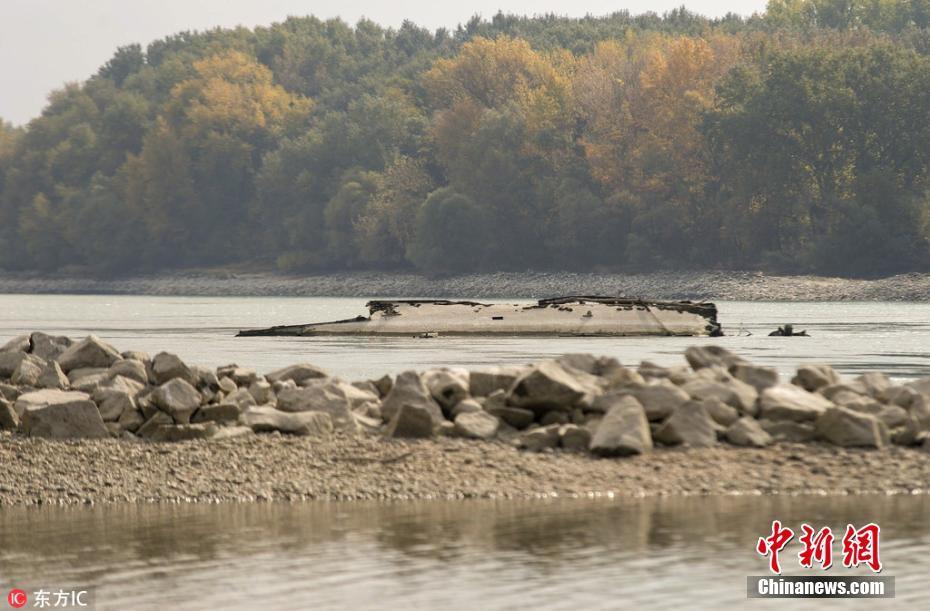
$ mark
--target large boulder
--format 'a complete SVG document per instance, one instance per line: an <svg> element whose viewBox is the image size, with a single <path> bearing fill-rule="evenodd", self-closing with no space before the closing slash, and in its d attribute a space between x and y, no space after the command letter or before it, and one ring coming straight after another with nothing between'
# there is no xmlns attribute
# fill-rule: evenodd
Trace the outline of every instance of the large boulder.
<svg viewBox="0 0 930 611"><path fill-rule="evenodd" d="M70 386L70 381L56 361L48 361L37 379L35 386L39 388L52 389L68 389Z"/></svg>
<svg viewBox="0 0 930 611"><path fill-rule="evenodd" d="M738 364L747 363L743 358L728 350L719 346L693 346L686 349L685 353L685 357L689 364L695 371L709 367L721 367L725 369Z"/></svg>
<svg viewBox="0 0 930 611"><path fill-rule="evenodd" d="M152 400L159 409L171 416L176 424L189 424L191 416L200 405L202 400L201 394L188 382L179 377L175 377L158 387L152 394Z"/></svg>
<svg viewBox="0 0 930 611"><path fill-rule="evenodd" d="M7 430L14 431L19 428L20 420L19 416L15 410L12 403L0 396L0 430Z"/></svg>
<svg viewBox="0 0 930 611"><path fill-rule="evenodd" d="M684 445L694 447L709 447L717 444L717 426L707 411L703 403L698 401L689 401L676 410L674 414L657 429L654 436L655 440L667 445Z"/></svg>
<svg viewBox="0 0 930 611"><path fill-rule="evenodd" d="M192 386L196 386L198 380L192 369L185 364L177 355L166 352L161 352L156 354L152 362L152 371L156 385L161 385L173 379L178 378L185 381Z"/></svg>
<svg viewBox="0 0 930 611"><path fill-rule="evenodd" d="M779 375L775 368L758 366L746 363L738 363L728 368L734 378L752 386L760 393L767 388L776 385L779 381Z"/></svg>
<svg viewBox="0 0 930 611"><path fill-rule="evenodd" d="M799 422L788 420L773 420L763 419L758 421L760 427L777 441L796 443L806 443L814 440L816 436L816 432L813 422Z"/></svg>
<svg viewBox="0 0 930 611"><path fill-rule="evenodd" d="M0 347L0 353L5 353L18 352L25 353L29 352L31 347L29 335L20 335L12 338Z"/></svg>
<svg viewBox="0 0 930 611"><path fill-rule="evenodd" d="M667 382L651 384L637 384L616 388L596 399L592 406L592 411L608 412L618 397L632 396L642 405L649 421L662 421L669 417L682 405L689 400L689 395L681 389Z"/></svg>
<svg viewBox="0 0 930 611"><path fill-rule="evenodd" d="M423 382L433 398L447 413L458 403L469 396L469 373L465 370L436 369L424 372L421 377Z"/></svg>
<svg viewBox="0 0 930 611"><path fill-rule="evenodd" d="M107 438L109 434L96 406L85 393L59 390L41 390L22 395L17 401L17 406L22 405L21 420L21 430L28 436L58 439L86 438Z"/></svg>
<svg viewBox="0 0 930 611"><path fill-rule="evenodd" d="M774 440L771 435L762 428L758 421L750 417L743 417L731 424L724 433L724 438L732 445L747 447L754 447L761 448L772 444Z"/></svg>
<svg viewBox="0 0 930 611"><path fill-rule="evenodd" d="M805 365L798 368L795 376L791 382L796 385L810 392L814 392L824 387L840 383L840 377L833 368L828 365Z"/></svg>
<svg viewBox="0 0 930 611"><path fill-rule="evenodd" d="M274 384L275 382L293 380L298 386L307 380L314 380L329 377L325 371L311 364L302 363L289 366L272 372L265 375L266 380L270 383Z"/></svg>
<svg viewBox="0 0 930 611"><path fill-rule="evenodd" d="M131 379L146 385L149 381L148 374L144 363L133 359L122 359L117 361L108 369L108 373L111 377L120 376Z"/></svg>
<svg viewBox="0 0 930 611"><path fill-rule="evenodd" d="M69 374L72 370L84 368L107 368L122 357L117 350L94 335L91 335L72 345L59 355L57 360L63 371Z"/></svg>
<svg viewBox="0 0 930 611"><path fill-rule="evenodd" d="M649 424L644 406L632 396L627 395L616 397L611 406L597 427L590 441L589 448L592 453L602 456L623 456L647 453L652 450L653 444Z"/></svg>
<svg viewBox="0 0 930 611"><path fill-rule="evenodd" d="M759 401L760 409L760 418L772 420L790 420L798 422L813 421L834 405L828 399L791 384L779 384L763 391Z"/></svg>
<svg viewBox="0 0 930 611"><path fill-rule="evenodd" d="M484 411L461 413L455 418L454 425L454 432L457 436L475 439L492 439L497 433L500 426L500 420L496 417Z"/></svg>
<svg viewBox="0 0 930 611"><path fill-rule="evenodd" d="M329 437L334 429L332 420L328 414L320 411L292 412L284 412L269 406L256 406L244 411L241 416L241 421L255 432L270 432L277 431L290 434L322 438Z"/></svg>
<svg viewBox="0 0 930 611"><path fill-rule="evenodd" d="M552 410L568 411L585 396L589 389L580 383L575 375L566 371L558 362L549 360L541 362L522 375L515 381L508 394L508 404L529 409L539 414Z"/></svg>
<svg viewBox="0 0 930 611"><path fill-rule="evenodd" d="M496 366L469 371L469 391L472 396L477 397L485 397L489 396L496 391L505 391L509 390L519 376L524 372L525 368L514 366Z"/></svg>
<svg viewBox="0 0 930 611"><path fill-rule="evenodd" d="M30 337L31 353L46 361L57 359L61 354L71 346L73 342L70 338L63 336L53 336L40 332L33 332Z"/></svg>
<svg viewBox="0 0 930 611"><path fill-rule="evenodd" d="M382 417L387 421L391 421L403 405L410 405L423 408L429 412L435 424L441 423L444 419L440 406L434 399L418 373L414 371L407 371L398 375L391 390L384 399L381 408Z"/></svg>
<svg viewBox="0 0 930 611"><path fill-rule="evenodd" d="M869 396L877 398L882 396L892 385L891 381L884 373L876 372L867 372L857 377L855 381L863 386L866 392Z"/></svg>
<svg viewBox="0 0 930 611"><path fill-rule="evenodd" d="M136 410L135 397L144 388L143 384L122 376L116 376L97 387L92 396L100 411L102 419L106 422L113 422L119 420L125 410Z"/></svg>
<svg viewBox="0 0 930 611"><path fill-rule="evenodd" d="M7 351L5 352L0 352L0 378L9 379L17 369L23 360L32 357L28 353L21 351Z"/></svg>
<svg viewBox="0 0 930 611"><path fill-rule="evenodd" d="M689 395L692 399L700 401L715 398L737 409L743 414L754 416L757 412L756 403L758 394L754 387L733 378L721 371L719 376L698 376L685 384L680 388ZM709 368L701 371L711 371Z"/></svg>
<svg viewBox="0 0 930 611"><path fill-rule="evenodd" d="M222 403L201 406L193 415L191 419L192 423L209 422L224 423L237 421L242 411L239 405L232 403Z"/></svg>
<svg viewBox="0 0 930 611"><path fill-rule="evenodd" d="M831 407L819 416L815 424L815 429L818 437L832 444L845 447L862 447L883 448L887 443L889 435L884 424L874 416L854 411L844 407Z"/></svg>
<svg viewBox="0 0 930 611"><path fill-rule="evenodd" d="M434 436L438 427L432 411L423 404L402 403L390 419L385 435L394 438L428 438Z"/></svg>
<svg viewBox="0 0 930 611"><path fill-rule="evenodd" d="M10 379L12 383L16 385L34 387L38 385L38 381L47 363L41 358L31 354L27 354L20 362Z"/></svg>
<svg viewBox="0 0 930 611"><path fill-rule="evenodd" d="M371 398L371 394L356 388L349 384L333 378L306 380L303 387L283 389L277 396L277 406L280 411L293 412L317 411L327 413L331 418L335 430L351 433L359 432L357 421L352 416L352 408L365 404L366 399Z"/></svg>

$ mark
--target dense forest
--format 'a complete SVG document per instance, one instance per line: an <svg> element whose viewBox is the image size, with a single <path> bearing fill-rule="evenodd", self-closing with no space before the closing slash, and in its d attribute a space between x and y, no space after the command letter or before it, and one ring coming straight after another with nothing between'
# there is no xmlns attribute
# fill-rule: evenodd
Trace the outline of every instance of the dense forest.
<svg viewBox="0 0 930 611"><path fill-rule="evenodd" d="M730 268L868 275L930 268L930 0L771 0L764 15L707 19L682 9L661 16L620 13L598 18L494 16L491 20L474 19L454 30L429 31L407 21L398 29L304 17L262 28L183 33L142 46L124 46L89 80L54 91L41 115L20 128L0 121L0 268L11 270L86 270L109 274L187 267L248 264L290 271L362 269L417 269L431 274L499 270L646 270L664 268Z"/></svg>

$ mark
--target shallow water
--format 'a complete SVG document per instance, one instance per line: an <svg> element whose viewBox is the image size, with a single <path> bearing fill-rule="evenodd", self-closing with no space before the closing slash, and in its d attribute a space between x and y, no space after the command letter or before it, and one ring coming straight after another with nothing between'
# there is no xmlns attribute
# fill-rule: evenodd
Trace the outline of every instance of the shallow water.
<svg viewBox="0 0 930 611"><path fill-rule="evenodd" d="M768 562L753 551L757 537L768 535L772 518L798 531L801 522L842 530L848 522L858 525L875 520L882 528L880 554L885 574L896 577L896 601L829 601L842 608L915 607L925 602L930 558L925 552L930 544L930 497L870 497L750 497L626 500L507 502L474 501L389 504L266 504L211 506L139 506L85 509L7 510L0 512L0 585L28 587L92 586L98 609L251 609L528 608L577 609L646 608L735 608L747 606L746 575L765 575ZM784 574L799 574L796 540L782 554ZM753 601L753 607L814 608L816 601ZM836 564L829 575L866 574Z"/></svg>
<svg viewBox="0 0 930 611"><path fill-rule="evenodd" d="M502 363L524 363L565 353L586 352L613 356L629 366L647 359L663 364L683 363L681 353L688 345L716 343L725 346L758 363L776 366L786 375L801 362L826 362L849 374L876 369L901 378L930 375L930 303L840 302L834 303L718 302L719 317L729 338L608 338L454 337L433 339L334 337L302 338L234 338L239 329L340 319L366 313L364 299L338 298L161 297L135 296L0 295L0 343L23 331L35 330L79 336L94 332L123 350L170 351L195 364L214 366L231 362L265 371L306 360L349 379L376 377L410 368L421 369L442 365L471 367ZM812 338L768 338L767 333L788 321L812 333Z"/></svg>

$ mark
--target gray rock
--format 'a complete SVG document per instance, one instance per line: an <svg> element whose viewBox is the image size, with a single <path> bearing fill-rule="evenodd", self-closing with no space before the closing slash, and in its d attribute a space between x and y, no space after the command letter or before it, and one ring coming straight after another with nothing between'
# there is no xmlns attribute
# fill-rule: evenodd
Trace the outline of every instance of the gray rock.
<svg viewBox="0 0 930 611"><path fill-rule="evenodd" d="M138 361L143 363L147 363L151 362L151 358L149 354L145 352L132 350L128 350L121 353L121 358L128 360L133 360Z"/></svg>
<svg viewBox="0 0 930 611"><path fill-rule="evenodd" d="M760 398L760 418L774 420L790 420L798 422L813 421L833 405L830 401L819 395L804 390L797 386L789 384L780 384L764 390Z"/></svg>
<svg viewBox="0 0 930 611"><path fill-rule="evenodd" d="M236 404L243 410L253 406L257 406L258 404L252 394L245 388L238 388L237 390L229 394L225 397L224 402ZM290 410L294 412L298 410Z"/></svg>
<svg viewBox="0 0 930 611"><path fill-rule="evenodd" d="M10 402L4 398L0 397L0 430L16 431L19 427L20 421L19 416Z"/></svg>
<svg viewBox="0 0 930 611"><path fill-rule="evenodd" d="M508 394L508 404L529 409L539 414L552 410L568 411L586 395L587 389L571 374L555 361L543 361L517 379Z"/></svg>
<svg viewBox="0 0 930 611"><path fill-rule="evenodd" d="M699 377L688 382L681 387L691 398L700 401L715 398L738 409L742 414L751 415L757 414L756 403L758 395L754 387L727 376L721 379L710 379Z"/></svg>
<svg viewBox="0 0 930 611"><path fill-rule="evenodd" d="M831 407L819 416L815 424L815 429L818 437L832 444L844 447L866 447L881 448L886 445L889 435L886 426L874 416L857 412L844 407Z"/></svg>
<svg viewBox="0 0 930 611"><path fill-rule="evenodd" d="M747 363L743 358L730 351L719 346L692 346L685 350L685 357L691 367L696 371L703 368L712 367L721 367L725 369L740 364Z"/></svg>
<svg viewBox="0 0 930 611"><path fill-rule="evenodd" d="M391 421L403 405L410 405L426 409L431 415L436 426L445 419L438 403L434 400L417 372L413 371L408 371L400 374L396 379L392 389L383 401L381 409L383 418L387 421Z"/></svg>
<svg viewBox="0 0 930 611"><path fill-rule="evenodd" d="M304 363L289 366L272 372L265 375L266 380L270 383L274 383L280 381L292 380L298 385L302 384L305 380L328 378L328 374L323 370L313 365Z"/></svg>
<svg viewBox="0 0 930 611"><path fill-rule="evenodd" d="M921 444L923 439L930 436L930 406L927 399L922 395L918 395L908 410L908 417L903 427L895 433L893 440L895 444L909 446Z"/></svg>
<svg viewBox="0 0 930 611"><path fill-rule="evenodd" d="M828 365L806 365L798 368L796 376L792 379L792 383L810 392L814 392L821 388L831 385L840 383L840 378L833 368Z"/></svg>
<svg viewBox="0 0 930 611"><path fill-rule="evenodd" d="M23 433L29 436L55 439L90 438L107 438L109 434L101 418L96 406L85 393L54 390L42 390L22 395L16 403L25 406L22 412L21 425Z"/></svg>
<svg viewBox="0 0 930 611"><path fill-rule="evenodd" d="M98 407L102 419L106 422L114 422L119 420L125 411L136 411L136 406L133 397L124 391L114 390L102 390L98 389L94 394L93 398Z"/></svg>
<svg viewBox="0 0 930 611"><path fill-rule="evenodd" d="M152 394L152 400L159 409L171 416L176 424L189 424L191 416L200 405L202 398L200 393L187 381L179 377L174 377L157 388Z"/></svg>
<svg viewBox="0 0 930 611"><path fill-rule="evenodd" d="M31 347L29 335L20 335L12 338L2 346L0 346L0 353L9 353L16 352L25 353L29 352Z"/></svg>
<svg viewBox="0 0 930 611"><path fill-rule="evenodd" d="M758 366L746 363L738 363L728 368L734 378L752 386L760 393L767 388L776 385L779 381L779 376L777 370L773 368Z"/></svg>
<svg viewBox="0 0 930 611"><path fill-rule="evenodd" d="M214 436L218 431L218 427L212 422L210 423L188 424L167 424L156 427L149 435L149 440L155 442L175 442L208 439Z"/></svg>
<svg viewBox="0 0 930 611"><path fill-rule="evenodd" d="M386 397L390 392L393 387L394 381L390 375L385 375L380 378L372 381L373 385L377 388L380 399Z"/></svg>
<svg viewBox="0 0 930 611"><path fill-rule="evenodd" d="M446 412L469 395L469 373L464 370L437 369L424 372L421 377L424 384L433 398Z"/></svg>
<svg viewBox="0 0 930 611"><path fill-rule="evenodd" d="M357 421L353 418L352 409L360 404L352 402L358 393L368 394L353 387L349 384L332 378L327 379L305 380L305 386L295 389L284 389L277 396L277 406L279 410L290 412L300 412L315 411L327 413L331 418L335 430L341 431L353 434L359 432Z"/></svg>
<svg viewBox="0 0 930 611"><path fill-rule="evenodd" d="M689 400L689 394L677 387L666 382L661 383L642 385L633 385L614 389L602 396L597 398L592 406L592 411L607 413L619 397L632 396L644 407L648 421L660 421L666 419L682 405Z"/></svg>
<svg viewBox="0 0 930 611"><path fill-rule="evenodd" d="M136 434L139 437L147 439L151 437L160 426L174 424L174 420L165 412L157 411L137 429Z"/></svg>
<svg viewBox="0 0 930 611"><path fill-rule="evenodd" d="M72 389L77 390L91 394L96 390L99 385L107 381L109 378L108 370L103 368L80 368L71 371L68 375L70 385Z"/></svg>
<svg viewBox="0 0 930 611"><path fill-rule="evenodd" d="M122 359L117 361L109 368L108 373L111 377L120 376L134 380L144 385L148 383L148 375L146 369L145 364L139 361L130 359Z"/></svg>
<svg viewBox="0 0 930 611"><path fill-rule="evenodd" d="M586 428L573 424L565 424L559 428L559 445L567 451L580 452L588 451L592 438L592 432Z"/></svg>
<svg viewBox="0 0 930 611"><path fill-rule="evenodd" d="M240 406L234 403L220 403L222 404L205 405L200 407L192 416L191 421L195 423L206 422L214 422L218 423L233 422L238 421L241 411Z"/></svg>
<svg viewBox="0 0 930 611"><path fill-rule="evenodd" d="M892 386L891 382L885 374L878 372L867 372L856 378L856 382L860 383L865 387L866 393L872 397L879 397Z"/></svg>
<svg viewBox="0 0 930 611"><path fill-rule="evenodd" d="M34 387L38 385L38 381L47 363L41 358L31 354L27 354L20 362L16 369L11 376L11 382L16 385Z"/></svg>
<svg viewBox="0 0 930 611"><path fill-rule="evenodd" d="M235 439L254 436L255 432L248 426L225 426L223 427L219 427L217 432L211 437L211 441L217 441L231 439Z"/></svg>
<svg viewBox="0 0 930 611"><path fill-rule="evenodd" d="M165 352L161 352L156 354L152 362L152 370L156 385L162 385L173 379L180 379L186 382L193 387L197 384L198 380L191 368L186 365L177 355Z"/></svg>
<svg viewBox="0 0 930 611"><path fill-rule="evenodd" d="M241 414L241 422L256 432L268 432L277 431L290 434L323 438L331 436L334 429L332 420L328 414L320 411L290 412L284 412L268 406L256 406L248 409Z"/></svg>
<svg viewBox="0 0 930 611"><path fill-rule="evenodd" d="M496 435L500 425L500 420L496 417L483 411L460 413L455 419L454 423L455 427L455 434L461 437L475 439L491 439Z"/></svg>
<svg viewBox="0 0 930 611"><path fill-rule="evenodd" d="M535 415L533 411L525 409L508 406L506 404L506 396L505 391L496 390L485 400L484 409L489 413L499 418L504 422L513 427L521 430L530 426L535 421Z"/></svg>
<svg viewBox="0 0 930 611"><path fill-rule="evenodd" d="M624 456L647 453L653 449L653 443L648 420L644 406L632 396L622 396L615 401L600 422L593 435L589 447L591 452L600 456Z"/></svg>
<svg viewBox="0 0 930 611"><path fill-rule="evenodd" d="M57 361L65 373L69 373L73 370L84 368L108 368L115 362L121 358L120 354L112 347L93 334L70 346L58 356Z"/></svg>
<svg viewBox="0 0 930 611"><path fill-rule="evenodd" d="M117 422L122 430L127 431L136 432L145 422L145 418L141 410L137 409L131 410L124 410ZM161 412L156 412L166 415Z"/></svg>
<svg viewBox="0 0 930 611"><path fill-rule="evenodd" d="M19 366L22 361L30 356L26 352L16 351L8 351L6 352L0 352L0 378L9 379Z"/></svg>
<svg viewBox="0 0 930 611"><path fill-rule="evenodd" d="M390 419L385 435L394 438L428 438L434 436L437 425L432 411L422 404L402 403Z"/></svg>
<svg viewBox="0 0 930 611"><path fill-rule="evenodd" d="M35 386L39 388L52 389L59 389L64 390L70 388L70 383L68 378L64 373L56 361L49 361L42 370L36 382Z"/></svg>
<svg viewBox="0 0 930 611"><path fill-rule="evenodd" d="M676 410L674 414L659 427L654 436L655 440L667 445L684 445L692 447L709 447L717 444L716 425L708 413L703 403L696 401L689 401Z"/></svg>
<svg viewBox="0 0 930 611"><path fill-rule="evenodd" d="M726 430L724 434L725 439L732 445L747 447L755 447L759 448L771 445L774 441L771 435L762 428L758 421L750 417L743 417L731 424Z"/></svg>
<svg viewBox="0 0 930 611"><path fill-rule="evenodd" d="M542 426L547 426L553 424L567 424L570 420L570 413L556 410L552 410L543 414L539 421Z"/></svg>
<svg viewBox="0 0 930 611"><path fill-rule="evenodd" d="M450 410L450 414L453 420L459 415L465 413L477 413L485 411L481 404L476 400L471 398L466 398L458 403Z"/></svg>
<svg viewBox="0 0 930 611"><path fill-rule="evenodd" d="M738 410L715 397L712 397L703 401L704 406L708 413L715 422L721 426L728 427L740 419L740 414Z"/></svg>
<svg viewBox="0 0 930 611"><path fill-rule="evenodd" d="M485 397L489 396L496 391L505 391L509 390L519 376L526 370L520 367L506 366L498 366L479 369L470 371L469 378L469 390L471 395L477 397Z"/></svg>
<svg viewBox="0 0 930 611"><path fill-rule="evenodd" d="M772 436L774 440L793 443L804 443L813 441L816 436L815 428L813 422L797 422L789 420L773 420L763 419L758 421L761 428Z"/></svg>
<svg viewBox="0 0 930 611"><path fill-rule="evenodd" d="M30 337L31 353L46 361L57 359L61 354L71 346L73 342L70 338L63 336L53 336L40 332L33 332Z"/></svg>
<svg viewBox="0 0 930 611"><path fill-rule="evenodd" d="M554 448L558 446L560 437L559 433L561 425L554 424L548 426L535 428L524 432L516 438L516 442L517 446L524 450L538 452L550 448Z"/></svg>
<svg viewBox="0 0 930 611"><path fill-rule="evenodd" d="M228 377L223 377L218 380L219 390L227 394L235 393L239 388L232 379ZM291 381L291 385L286 387L297 388L295 384ZM276 382L275 385L282 384L281 388L285 387L282 382Z"/></svg>
<svg viewBox="0 0 930 611"><path fill-rule="evenodd" d="M9 401L15 401L19 396L22 392L16 387L8 384L4 384L0 383L0 398L3 398Z"/></svg>
<svg viewBox="0 0 930 611"><path fill-rule="evenodd" d="M272 389L271 384L263 380L257 380L249 386L248 391L258 405L273 403L277 400Z"/></svg>

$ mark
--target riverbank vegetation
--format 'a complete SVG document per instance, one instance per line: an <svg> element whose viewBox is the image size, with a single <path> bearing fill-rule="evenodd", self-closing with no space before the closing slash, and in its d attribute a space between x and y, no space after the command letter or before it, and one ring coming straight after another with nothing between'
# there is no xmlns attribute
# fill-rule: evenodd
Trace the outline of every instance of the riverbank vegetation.
<svg viewBox="0 0 930 611"><path fill-rule="evenodd" d="M397 29L303 17L266 27L179 34L150 44L123 46L91 79L53 92L41 116L19 128L0 122L0 268L50 270L81 268L107 273L251 262L287 270L416 269L432 273L510 270L645 270L674 267L733 268L857 275L926 270L930 264L928 174L930 163L930 0L773 0L763 15L710 20L680 9L662 16L618 13L603 18L513 17L476 18L453 30L428 31L409 22Z"/></svg>

